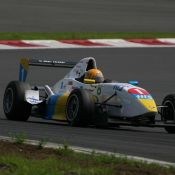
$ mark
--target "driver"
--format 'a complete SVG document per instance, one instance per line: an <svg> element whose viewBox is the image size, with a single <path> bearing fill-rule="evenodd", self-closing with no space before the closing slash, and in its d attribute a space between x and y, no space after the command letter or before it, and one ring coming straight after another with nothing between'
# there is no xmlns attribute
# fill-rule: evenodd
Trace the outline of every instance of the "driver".
<svg viewBox="0 0 175 175"><path fill-rule="evenodd" d="M95 83L102 83L104 81L104 77L101 71L97 69L89 69L85 74L84 80L85 79L90 79L95 80Z"/></svg>

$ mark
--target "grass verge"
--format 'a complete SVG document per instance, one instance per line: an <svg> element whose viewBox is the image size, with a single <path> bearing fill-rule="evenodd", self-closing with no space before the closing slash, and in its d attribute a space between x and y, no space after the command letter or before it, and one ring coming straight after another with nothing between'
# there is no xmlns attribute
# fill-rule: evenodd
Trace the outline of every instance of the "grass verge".
<svg viewBox="0 0 175 175"><path fill-rule="evenodd" d="M0 175L18 175L22 174L29 175L87 175L141 175L171 175L175 174L175 167L165 167L155 164L147 164L143 162L133 161L129 160L125 158L117 158L113 155L109 156L105 155L98 155L94 152L90 155L80 153L76 153L67 146L57 149L47 149L49 148L38 149L38 147L24 144L12 143L4 141L0 141Z"/></svg>
<svg viewBox="0 0 175 175"><path fill-rule="evenodd" d="M111 39L122 38L127 39L132 38L175 38L175 33L167 33L149 32L127 32L129 33L124 32L98 33L77 33L66 32L48 33L37 33L27 32L29 33L23 32L13 33L5 32L1 32L0 35L0 40L16 40L27 39L32 40L39 39L43 40L52 39L56 40L61 39Z"/></svg>

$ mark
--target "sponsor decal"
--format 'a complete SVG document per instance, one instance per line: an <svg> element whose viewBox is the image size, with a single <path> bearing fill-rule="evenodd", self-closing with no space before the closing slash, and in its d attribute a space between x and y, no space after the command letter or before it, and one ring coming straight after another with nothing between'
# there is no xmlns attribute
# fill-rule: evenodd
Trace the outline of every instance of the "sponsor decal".
<svg viewBox="0 0 175 175"><path fill-rule="evenodd" d="M99 86L97 89L97 95L100 95L101 93L101 88Z"/></svg>
<svg viewBox="0 0 175 175"><path fill-rule="evenodd" d="M61 89L66 89L67 84L66 84L63 82L61 82L60 90Z"/></svg>
<svg viewBox="0 0 175 175"><path fill-rule="evenodd" d="M149 95L149 94L146 90L138 88L132 88L128 90L128 93L132 94L143 95Z"/></svg>
<svg viewBox="0 0 175 175"><path fill-rule="evenodd" d="M122 91L124 87L125 86L119 85L115 85L113 88L113 90L117 91L115 90L119 91Z"/></svg>
<svg viewBox="0 0 175 175"><path fill-rule="evenodd" d="M57 64L65 64L67 62L63 61L56 61L44 60L38 59L39 64L40 63L44 63Z"/></svg>
<svg viewBox="0 0 175 175"><path fill-rule="evenodd" d="M144 95L132 94L134 96L139 99L153 99L151 95Z"/></svg>
<svg viewBox="0 0 175 175"><path fill-rule="evenodd" d="M138 99L154 99L152 97L146 90L138 88L132 88L128 90L128 93L132 94L134 96Z"/></svg>
<svg viewBox="0 0 175 175"><path fill-rule="evenodd" d="M38 104L36 103L41 102L33 96L31 97L27 97L26 99L29 103L34 104Z"/></svg>

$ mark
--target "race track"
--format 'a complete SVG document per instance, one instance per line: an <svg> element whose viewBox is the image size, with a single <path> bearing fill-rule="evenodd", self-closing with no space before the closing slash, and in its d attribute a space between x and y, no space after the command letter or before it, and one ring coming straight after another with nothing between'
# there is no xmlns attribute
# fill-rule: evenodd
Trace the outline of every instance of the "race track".
<svg viewBox="0 0 175 175"><path fill-rule="evenodd" d="M106 78L110 78L120 81L137 80L140 82L140 86L146 88L155 97L158 104L160 104L163 97L168 93L175 92L175 72L174 68L175 62L175 48L155 48L115 49L110 49L70 49L36 50L12 50L0 51L0 68L1 72L0 77L0 97L2 97L6 85L9 81L18 79L18 72L19 60L21 57L36 58L48 58L52 59L57 58L73 58L74 61L87 56L93 56L97 59L97 64L103 72ZM27 134L27 138L36 139L46 138L50 141L60 143L67 143L71 145L80 146L126 154L150 158L167 161L175 163L175 135L171 134L168 134L161 128L126 127L106 129L86 128L78 128L39 119L31 118L29 122L18 122L6 120L2 109L2 98L0 100L0 118L0 135L9 135L22 132ZM51 69L51 70L47 68L38 70L35 68L30 71L32 83L44 84L46 81L48 84L52 84L58 79L63 76L65 70Z"/></svg>
<svg viewBox="0 0 175 175"><path fill-rule="evenodd" d="M174 8L175 10L175 1L171 0L125 0L95 0L93 1L83 0L32 0L28 1L18 0L6 0L1 2L0 9L0 32L175 32L175 22L174 24L175 15Z"/></svg>

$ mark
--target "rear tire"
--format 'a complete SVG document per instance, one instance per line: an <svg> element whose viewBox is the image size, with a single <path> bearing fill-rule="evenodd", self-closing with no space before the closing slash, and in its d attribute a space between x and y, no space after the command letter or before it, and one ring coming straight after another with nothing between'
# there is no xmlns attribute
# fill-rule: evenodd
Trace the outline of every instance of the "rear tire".
<svg viewBox="0 0 175 175"><path fill-rule="evenodd" d="M166 124L169 121L173 123L174 125L175 123L175 94L169 94L171 95L167 95L164 99L162 103L163 106L168 106L164 108L162 108L161 113L162 119ZM165 126L165 130L169 133L175 133L175 126Z"/></svg>
<svg viewBox="0 0 175 175"><path fill-rule="evenodd" d="M66 106L66 116L67 120L71 126L85 126L89 125L92 121L92 117L94 114L95 105L94 102L92 95L86 90L80 89L76 89L72 91L68 98Z"/></svg>
<svg viewBox="0 0 175 175"><path fill-rule="evenodd" d="M32 105L31 105L25 101L24 102L25 96L25 90L29 90L31 89L29 84L23 82L15 81L11 81L7 86L5 90L3 101L3 106L4 112L7 118L7 119L11 120L22 121L27 121L30 115L31 111L31 109Z"/></svg>

